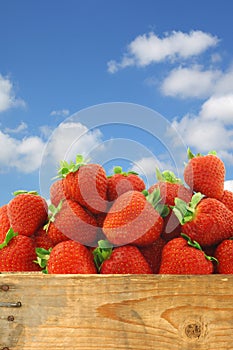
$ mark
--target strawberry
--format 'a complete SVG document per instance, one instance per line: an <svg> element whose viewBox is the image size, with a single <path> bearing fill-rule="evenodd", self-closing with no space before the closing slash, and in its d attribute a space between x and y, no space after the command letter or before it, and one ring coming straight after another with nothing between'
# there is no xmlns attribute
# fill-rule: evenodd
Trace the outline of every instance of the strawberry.
<svg viewBox="0 0 233 350"><path fill-rule="evenodd" d="M215 198L219 200L222 198L224 190L225 168L223 161L218 157L216 156L216 152L211 152L207 155L198 154L195 156L188 148L188 157L189 161L184 170L184 179L188 186L193 189L194 192L200 192L204 195L208 197Z"/></svg>
<svg viewBox="0 0 233 350"><path fill-rule="evenodd" d="M216 260L215 258L206 256L201 247L196 241L192 242L188 236L182 234L182 237L176 238L168 242L163 249L161 263L159 271L159 274L212 274L214 269L212 261Z"/></svg>
<svg viewBox="0 0 233 350"><path fill-rule="evenodd" d="M184 186L181 179L177 178L173 172L167 170L161 173L157 167L156 170L156 175L158 182L151 186L148 190L149 193L152 193L157 187L160 190L161 202L169 207L175 205L175 198L179 198L187 202L191 201L192 195L192 191ZM170 208L169 213L164 220L164 224L163 231L160 235L167 241L179 236L181 232L181 226L177 218Z"/></svg>
<svg viewBox="0 0 233 350"><path fill-rule="evenodd" d="M215 256L217 259L219 263L217 266L217 272L221 274L233 274L233 240L231 239L226 239L228 240L223 240L217 247L215 252Z"/></svg>
<svg viewBox="0 0 233 350"><path fill-rule="evenodd" d="M232 213L233 211L233 192L232 192L228 190L224 190L222 198L220 200Z"/></svg>
<svg viewBox="0 0 233 350"><path fill-rule="evenodd" d="M43 248L48 250L50 248L54 246L54 244L52 240L48 235L45 229L44 228L40 228L34 235L32 238L34 239L35 247L38 247Z"/></svg>
<svg viewBox="0 0 233 350"><path fill-rule="evenodd" d="M34 234L40 227L44 225L47 220L48 216L48 207L45 199L38 195L38 193L34 191L29 192L23 191L18 191L14 193L15 197L8 203L7 207L7 211L11 227L12 227L14 231L21 235L30 236Z"/></svg>
<svg viewBox="0 0 233 350"><path fill-rule="evenodd" d="M61 167L58 174L63 177L63 188L66 199L70 199L77 202L84 207L88 209L91 213L96 214L106 211L107 203L107 177L104 169L101 165L97 164L85 164L82 156L78 155L76 158L76 163L71 162L69 165L66 161L61 162Z"/></svg>
<svg viewBox="0 0 233 350"><path fill-rule="evenodd" d="M4 241L6 234L10 228L10 223L9 218L7 212L7 204L0 207L0 243L2 243Z"/></svg>
<svg viewBox="0 0 233 350"><path fill-rule="evenodd" d="M163 227L163 218L155 208L159 209L159 191L156 191L146 197L143 193L136 191L128 191L119 196L115 201L106 216L103 226L103 231L108 240L115 245L123 245L133 243L136 245L141 246L152 244L160 235Z"/></svg>
<svg viewBox="0 0 233 350"><path fill-rule="evenodd" d="M152 244L147 246L141 247L139 247L140 252L141 252L146 260L149 264L152 270L153 274L157 274L159 271L160 266L161 262L162 252L163 248L166 244L166 241L161 237L160 237Z"/></svg>
<svg viewBox="0 0 233 350"><path fill-rule="evenodd" d="M38 261L41 267L45 268L47 265L47 268L43 271L51 274L93 274L97 273L97 271L94 263L94 259L92 254L88 248L78 242L70 240L68 241L60 242L51 250L47 251L43 249L37 249Z"/></svg>
<svg viewBox="0 0 233 350"><path fill-rule="evenodd" d="M35 246L32 238L23 235L19 235L13 231L12 227L7 233L4 242L0 246L0 272L11 272L34 271L38 271L41 269L34 262L35 258L36 260Z"/></svg>
<svg viewBox="0 0 233 350"><path fill-rule="evenodd" d="M121 166L116 166L118 167L114 167L114 173L112 176L108 176L108 186L107 197L109 202L113 201L122 194L128 191L132 190L136 190L140 192L141 192L145 189L145 185L144 181L140 178L136 172L131 171L127 172L123 172Z"/></svg>
<svg viewBox="0 0 233 350"><path fill-rule="evenodd" d="M52 204L56 207L58 206L61 200L65 199L65 195L63 185L63 179L60 179L52 183L52 185L50 187L50 200Z"/></svg>
<svg viewBox="0 0 233 350"><path fill-rule="evenodd" d="M48 206L52 214L48 223L45 228L47 231L48 235L52 240L54 244L71 239L79 242L86 245L92 244L96 239L97 232L98 230L97 223L94 217L87 212L85 210L80 204L71 200L62 201L56 209L53 205Z"/></svg>
<svg viewBox="0 0 233 350"><path fill-rule="evenodd" d="M93 253L95 257L95 261L98 267L101 274L152 274L152 270L148 263L140 251L136 246L127 245L119 247L113 248L100 248L104 241L100 241L100 247L95 249Z"/></svg>
<svg viewBox="0 0 233 350"><path fill-rule="evenodd" d="M223 240L231 237L232 233L233 219L232 212L221 202L214 198L209 198L205 197L199 192L194 195L190 203L188 204L176 197L175 204L176 204L173 210L182 225L182 232L189 236L192 240L196 240L203 246L208 246L218 244Z"/></svg>

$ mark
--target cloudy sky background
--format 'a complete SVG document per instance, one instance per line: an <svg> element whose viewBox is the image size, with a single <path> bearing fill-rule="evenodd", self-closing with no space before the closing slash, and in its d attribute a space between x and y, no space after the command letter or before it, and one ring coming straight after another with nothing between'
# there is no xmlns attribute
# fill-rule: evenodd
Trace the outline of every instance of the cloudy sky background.
<svg viewBox="0 0 233 350"><path fill-rule="evenodd" d="M122 161L123 166L130 167L146 176L150 182L155 181L155 167L178 169L185 159L185 145L190 146L194 153L200 152L205 153L214 149L226 164L226 180L233 180L233 87L232 2L225 0L188 2L181 0L110 1L104 0L95 1L55 0L36 2L28 0L9 0L0 3L0 176L1 190L0 205L5 204L12 196L12 192L18 189L40 189L56 170L56 165L63 157L72 158L76 151L87 155L94 149L93 157L106 164L107 172L120 161L123 153L117 153L121 149L115 139L122 138L122 149L135 149L135 154L128 153L128 162ZM101 127L94 107L90 125L78 112L94 106L112 102L121 102L137 104L156 111L168 121L166 129L167 150L155 141L157 134L153 131L154 138L143 130L139 133L138 127L123 129L112 124L115 120L114 114L106 110L109 126ZM135 116L135 121L130 120L132 125L144 122L145 128L150 124L144 114ZM163 119L150 119L154 126ZM127 138L131 140L128 147L124 143ZM179 138L183 139L183 147L180 147Z"/></svg>

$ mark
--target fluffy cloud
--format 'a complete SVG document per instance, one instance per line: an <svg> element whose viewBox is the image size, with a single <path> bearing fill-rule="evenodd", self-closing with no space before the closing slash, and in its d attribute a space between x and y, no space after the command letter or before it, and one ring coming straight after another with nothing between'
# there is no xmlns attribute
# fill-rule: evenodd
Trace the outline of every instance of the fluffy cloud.
<svg viewBox="0 0 233 350"><path fill-rule="evenodd" d="M41 164L42 154L45 145L43 141L39 137L35 136L28 137L21 140L19 140L7 134L0 131L0 150L1 148L0 157L0 172L5 172L8 170L16 170L23 173L30 173L37 170Z"/></svg>
<svg viewBox="0 0 233 350"><path fill-rule="evenodd" d="M233 93L229 94L228 94L221 96L213 96L208 99L202 106L200 113L200 114L203 118L204 119L208 121L220 120L222 123L226 124L233 125Z"/></svg>
<svg viewBox="0 0 233 350"><path fill-rule="evenodd" d="M173 70L168 75L163 82L161 86L161 90L164 95L183 98L195 97L196 98L204 98L208 97L212 94L215 89L216 84L222 75L222 72L218 70L207 70L203 71L200 66L196 66L189 68L184 68L180 67Z"/></svg>
<svg viewBox="0 0 233 350"><path fill-rule="evenodd" d="M51 169L55 172L60 160L65 159L69 161L74 160L76 155L79 153L86 155L94 148L102 142L101 136L103 136L98 129L93 131L88 131L87 127L80 123L68 122L60 125L53 131L47 143L44 140L44 138L37 136L31 136L20 139L11 136L9 132L4 131L0 131L0 172L6 172L12 170L16 170L22 173L30 173L39 170L43 164L44 166L42 170ZM10 129L11 132L16 132L16 129ZM42 129L46 129L45 125Z"/></svg>
<svg viewBox="0 0 233 350"><path fill-rule="evenodd" d="M4 131L5 133L16 134L20 133L26 130L27 130L28 126L25 122L21 122L17 127L13 128L5 128Z"/></svg>
<svg viewBox="0 0 233 350"><path fill-rule="evenodd" d="M25 106L25 102L22 99L16 98L14 91L13 85L9 78L5 77L3 77L0 73L0 112L6 111L8 109L12 107L23 106Z"/></svg>
<svg viewBox="0 0 233 350"><path fill-rule="evenodd" d="M58 116L67 117L70 113L71 112L67 109L64 109L60 110L55 110L51 111L50 115L53 116Z"/></svg>
<svg viewBox="0 0 233 350"><path fill-rule="evenodd" d="M161 38L154 33L144 34L137 37L128 45L127 50L120 62L114 60L108 61L108 70L110 73L114 73L123 68L134 65L139 66L146 66L150 64L163 61L169 59L169 60L180 59L186 59L193 56L199 55L211 47L216 46L219 40L216 36L212 36L211 34L200 31L192 31L188 33L184 33L180 31L173 31L172 33L166 34Z"/></svg>
<svg viewBox="0 0 233 350"><path fill-rule="evenodd" d="M101 138L102 134L98 129L93 131L89 131L87 127L81 123L73 122L69 121L61 124L55 129L50 138L48 142L44 156L46 161L58 164L60 160L65 159L68 161L74 160L76 155L79 154L88 155L89 151L98 144L102 142Z"/></svg>

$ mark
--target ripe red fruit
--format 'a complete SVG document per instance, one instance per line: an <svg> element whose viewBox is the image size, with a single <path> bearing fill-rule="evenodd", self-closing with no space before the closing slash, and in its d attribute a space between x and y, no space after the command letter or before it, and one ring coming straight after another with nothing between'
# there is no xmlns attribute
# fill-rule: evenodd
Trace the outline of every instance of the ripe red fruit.
<svg viewBox="0 0 233 350"><path fill-rule="evenodd" d="M33 238L35 245L36 248L43 248L47 250L53 247L54 247L54 243L50 237L49 236L45 229L41 228L34 234Z"/></svg>
<svg viewBox="0 0 233 350"><path fill-rule="evenodd" d="M141 192L145 189L145 184L143 180L139 177L137 173L133 172L123 172L121 167L119 166L118 166L114 168L114 173L112 176L108 176L108 186L107 197L109 202L113 201L117 198L122 194L126 192L131 190L135 190Z"/></svg>
<svg viewBox="0 0 233 350"><path fill-rule="evenodd" d="M9 218L7 212L7 205L2 205L4 206L0 207L0 242L1 244L4 240L7 233L10 228L10 223Z"/></svg>
<svg viewBox="0 0 233 350"><path fill-rule="evenodd" d="M213 274L213 264L211 260L214 260L214 258L207 257L201 249L200 245L196 242L192 242L188 237L178 237L180 238L175 238L167 243L163 249L161 263L160 267L159 274Z"/></svg>
<svg viewBox="0 0 233 350"><path fill-rule="evenodd" d="M23 235L19 235L10 229L7 234L4 242L0 246L0 272L15 272L32 271L36 271L40 270L39 266L33 261L37 259L36 258L35 247L33 239L29 237Z"/></svg>
<svg viewBox="0 0 233 350"><path fill-rule="evenodd" d="M147 246L141 247L139 247L140 252L141 252L146 260L149 264L152 270L153 274L157 274L159 271L160 265L161 263L162 251L165 245L166 245L166 241L161 237L160 237L152 244Z"/></svg>
<svg viewBox="0 0 233 350"><path fill-rule="evenodd" d="M161 173L157 167L156 171L156 175L158 182L151 186L148 190L149 193L152 193L157 187L160 190L161 202L169 207L176 205L175 204L175 198L179 198L186 202L190 202L193 194L191 190L184 186L181 179L177 178L173 172L169 171L165 171ZM181 232L181 226L177 218L170 208L169 209L169 213L164 219L164 225L163 230L161 236L167 241L179 236Z"/></svg>
<svg viewBox="0 0 233 350"><path fill-rule="evenodd" d="M50 187L50 200L52 204L56 207L58 206L61 200L65 199L65 195L63 185L63 179L60 179L52 183L52 185Z"/></svg>
<svg viewBox="0 0 233 350"><path fill-rule="evenodd" d="M44 225L47 220L48 216L48 207L45 199L40 196L35 192L30 192L20 191L15 193L16 196L8 203L7 210L8 215L10 222L10 224L14 231L21 235L30 236L34 234L40 227Z"/></svg>
<svg viewBox="0 0 233 350"><path fill-rule="evenodd" d="M54 214L50 220L46 228L49 236L52 240L55 245L59 242L64 241L72 239L86 245L92 244L96 239L97 232L98 230L97 223L94 217L87 212L85 210L80 204L71 200L64 200L57 209L53 206L48 207Z"/></svg>
<svg viewBox="0 0 233 350"><path fill-rule="evenodd" d="M134 246L127 245L115 248L114 248L109 258L102 263L100 270L100 274L152 274L152 270L148 263L138 248Z"/></svg>
<svg viewBox="0 0 233 350"><path fill-rule="evenodd" d="M217 266L217 272L221 274L233 274L233 240L231 239L226 239L228 240L223 240L217 247L215 252L215 256L219 262Z"/></svg>
<svg viewBox="0 0 233 350"><path fill-rule="evenodd" d="M53 274L93 274L97 273L92 253L88 250L89 249L80 243L69 240L70 241L65 241L58 244L53 248L50 254L47 264L47 269L48 273Z"/></svg>
<svg viewBox="0 0 233 350"><path fill-rule="evenodd" d="M228 190L224 190L223 196L222 197L220 201L232 212L233 212L233 192L232 192Z"/></svg>
<svg viewBox="0 0 233 350"><path fill-rule="evenodd" d="M215 152L211 152L210 154L204 156L199 154L198 153L195 157L188 148L188 155L189 161L184 170L184 179L188 186L196 192L200 192L204 195L208 197L215 198L219 200L222 198L224 189L225 169L224 163L221 159L217 157Z"/></svg>
<svg viewBox="0 0 233 350"><path fill-rule="evenodd" d="M131 243L140 246L151 244L159 237L163 227L163 219L159 213L155 208L159 201L159 192L154 193L154 192L146 197L143 193L136 191L128 191L117 198L108 212L103 224L103 231L108 240L115 245L123 245Z"/></svg>
<svg viewBox="0 0 233 350"><path fill-rule="evenodd" d="M101 165L97 164L84 164L83 157L78 154L75 165L72 161L69 165L67 162L63 162L60 171L59 169L59 174L64 177L63 180L63 188L66 199L70 199L77 202L84 207L88 209L91 213L96 214L106 211L107 205L107 177L104 169Z"/></svg>
<svg viewBox="0 0 233 350"><path fill-rule="evenodd" d="M188 204L177 198L175 202L176 204L173 210L182 224L182 232L189 236L191 239L196 241L203 246L209 246L217 244L224 240L232 236L233 219L232 212L221 202L216 199L203 197L200 193L196 193L192 198L191 202Z"/></svg>

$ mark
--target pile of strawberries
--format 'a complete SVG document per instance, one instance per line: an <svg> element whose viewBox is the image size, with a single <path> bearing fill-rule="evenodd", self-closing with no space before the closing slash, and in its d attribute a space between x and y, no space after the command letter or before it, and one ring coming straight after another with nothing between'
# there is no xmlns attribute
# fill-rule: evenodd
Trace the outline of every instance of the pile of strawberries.
<svg viewBox="0 0 233 350"><path fill-rule="evenodd" d="M44 198L35 192L18 191L8 203L0 208L0 272L33 271L41 271L52 274L211 274L216 273L229 274L233 273L233 192L224 189L225 169L223 161L213 152L206 155L194 155L188 148L188 161L184 168L184 183L170 171L161 172L156 168L157 182L147 189L142 178L134 172L123 172L121 167L115 167L113 175L107 176L103 167L99 164L86 163L81 155L76 156L76 162L61 161L57 179L50 186L50 203L49 207Z"/></svg>

